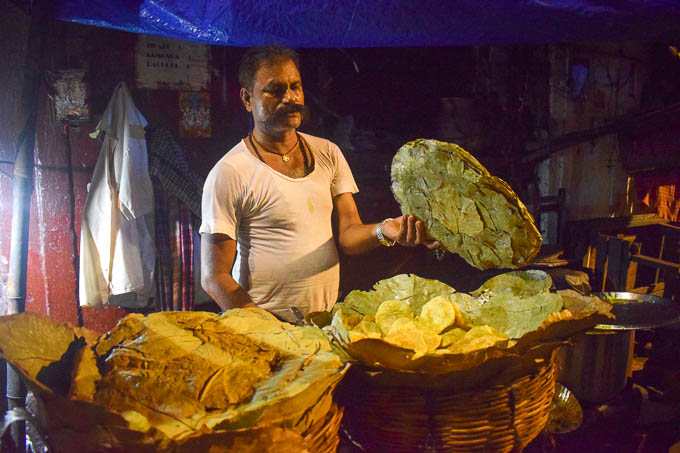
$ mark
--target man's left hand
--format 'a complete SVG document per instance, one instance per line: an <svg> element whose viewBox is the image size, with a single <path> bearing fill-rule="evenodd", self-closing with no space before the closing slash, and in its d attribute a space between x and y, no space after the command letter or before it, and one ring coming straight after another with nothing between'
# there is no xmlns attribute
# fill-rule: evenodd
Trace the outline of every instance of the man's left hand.
<svg viewBox="0 0 680 453"><path fill-rule="evenodd" d="M423 245L430 249L434 249L440 246L440 242L435 240L427 233L425 224L414 216L406 214L386 222L383 226L383 233L385 237L405 247L414 247L418 245Z"/></svg>

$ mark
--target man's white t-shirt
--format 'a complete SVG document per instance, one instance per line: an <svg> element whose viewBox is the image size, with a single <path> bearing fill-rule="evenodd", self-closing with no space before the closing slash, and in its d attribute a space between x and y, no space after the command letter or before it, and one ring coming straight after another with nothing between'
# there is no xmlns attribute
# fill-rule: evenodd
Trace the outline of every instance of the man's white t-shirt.
<svg viewBox="0 0 680 453"><path fill-rule="evenodd" d="M243 140L233 148L216 164L207 177L203 191L201 233L225 234L237 240L237 255L231 275L244 288L255 303L283 319L295 320L289 308L295 305L304 315L310 311L329 310L337 300L339 289L339 261L331 224L334 196L345 192L357 193L358 189L346 160L336 145L322 138L301 134L314 157L315 167L310 174L302 178L291 178L276 171L261 161L248 150Z"/></svg>

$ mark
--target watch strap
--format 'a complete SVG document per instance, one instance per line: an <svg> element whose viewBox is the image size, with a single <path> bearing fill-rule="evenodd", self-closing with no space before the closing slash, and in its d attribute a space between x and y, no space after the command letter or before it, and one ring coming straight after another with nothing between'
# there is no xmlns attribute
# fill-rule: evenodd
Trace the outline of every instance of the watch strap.
<svg viewBox="0 0 680 453"><path fill-rule="evenodd" d="M383 233L383 225L387 222L393 220L392 218L388 218L380 222L376 228L376 233L379 243L384 246L390 247L395 245L396 241L393 241L385 237Z"/></svg>

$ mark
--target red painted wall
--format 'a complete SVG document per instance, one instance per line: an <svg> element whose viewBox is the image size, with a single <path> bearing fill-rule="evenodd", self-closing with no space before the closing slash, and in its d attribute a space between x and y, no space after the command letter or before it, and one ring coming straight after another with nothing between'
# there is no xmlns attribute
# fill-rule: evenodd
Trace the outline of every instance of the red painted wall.
<svg viewBox="0 0 680 453"><path fill-rule="evenodd" d="M49 98L44 86L40 91L36 130L35 187L31 202L26 310L49 315L57 320L83 326L102 332L110 329L127 311L118 307L94 308L78 306L77 266L81 216L87 190L100 149L100 143L90 137L118 82L125 81L137 106L148 120L150 127L166 127L177 136L179 113L177 92L165 90L143 90L135 88L134 53L136 35L117 31L55 21L55 36L48 40L46 61L49 69L85 68L89 91L88 95L92 120L69 131L71 148L72 172L69 168L68 138L62 125L52 123ZM20 104L29 20L25 12L10 4L0 19L0 53L4 60L0 68L0 204L0 315L6 312L4 295L10 251L11 227L12 182L15 143L25 119ZM247 131L247 117L241 108L234 76L212 84L213 139L178 140L198 173L205 176L212 166L239 138L232 131ZM212 65L226 70L214 73L217 78L234 67L241 49L224 49L219 51ZM73 187L69 181L69 172L73 179Z"/></svg>
<svg viewBox="0 0 680 453"><path fill-rule="evenodd" d="M77 292L77 251L79 240L82 211L87 194L87 189L99 152L99 144L87 135L97 126L94 122L83 123L78 129L70 129L68 137L63 126L52 124L49 101L46 92L42 89L36 129L37 139L35 162L35 186L31 214L30 248L27 292L32 296L26 307L30 311L44 312L53 318L79 325ZM84 326L98 330L107 330L128 312L114 307L96 309L83 307L82 318ZM69 183L69 163L67 141L70 137L71 144L73 187Z"/></svg>
<svg viewBox="0 0 680 453"><path fill-rule="evenodd" d="M49 99L44 86L40 91L36 133L35 168L34 175L35 189L31 199L26 310L46 314L58 320L77 325L81 324L98 331L108 330L127 312L117 307L96 309L84 308L80 320L77 293L77 248L81 214L91 176L99 151L97 143L87 135L97 125L94 120L71 132L73 164L73 189L69 183L69 166L65 132L62 126L52 123ZM24 12L10 4L0 23L0 54L7 56L0 68L0 115L2 122L0 135L0 223L0 297L6 292L6 275L10 252L13 161L15 156L15 143L27 114L21 110L21 97L29 18ZM48 60L58 60L61 49L51 43ZM0 312L6 312L5 298L1 297ZM61 32L67 25L59 24L56 29Z"/></svg>
<svg viewBox="0 0 680 453"><path fill-rule="evenodd" d="M86 135L96 126L95 122L83 124L80 129L71 133L74 188L69 185L69 167L65 132L62 126L52 124L49 100L44 86L40 91L36 135L34 191L31 199L26 310L46 314L58 320L76 325L80 324L77 297L77 249L81 212L87 194L86 190L99 150L96 142ZM5 295L7 272L10 252L13 162L15 155L15 144L27 113L21 109L21 97L29 18L24 12L10 4L0 23L0 53L7 57L0 67L0 115L2 122L0 133L0 225L0 296ZM100 331L109 330L127 311L113 307L101 309L84 309L81 316L85 326ZM0 312L6 312L5 298L1 297Z"/></svg>

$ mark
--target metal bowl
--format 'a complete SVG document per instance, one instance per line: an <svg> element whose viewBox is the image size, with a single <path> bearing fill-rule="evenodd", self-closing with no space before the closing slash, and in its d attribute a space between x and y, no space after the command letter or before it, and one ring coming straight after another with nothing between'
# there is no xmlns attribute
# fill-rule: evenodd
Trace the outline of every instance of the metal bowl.
<svg viewBox="0 0 680 453"><path fill-rule="evenodd" d="M680 322L680 304L659 296L627 292L605 292L592 294L614 305L611 312L616 318L597 325L595 329L610 330L629 330L660 327Z"/></svg>

